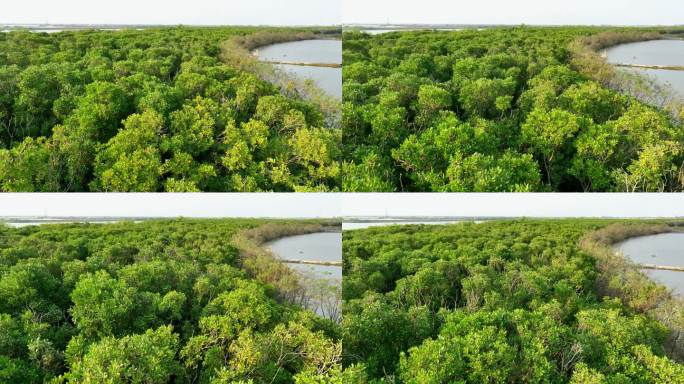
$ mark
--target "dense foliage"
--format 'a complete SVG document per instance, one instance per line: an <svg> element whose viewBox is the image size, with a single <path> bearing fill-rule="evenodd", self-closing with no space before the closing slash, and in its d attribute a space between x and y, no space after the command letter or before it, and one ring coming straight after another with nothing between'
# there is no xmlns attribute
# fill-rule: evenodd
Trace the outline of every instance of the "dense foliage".
<svg viewBox="0 0 684 384"><path fill-rule="evenodd" d="M587 43L590 48L603 47L610 42L628 41L653 38L653 32L578 27L546 28L517 27L449 32L426 31L398 32L375 35L353 32L344 34L343 103L344 146L343 189L349 191L677 191L683 189L684 131L682 123L666 112L652 107L605 86L603 82L611 72L600 57L575 43ZM587 39L599 33L608 33L609 38Z"/></svg>
<svg viewBox="0 0 684 384"><path fill-rule="evenodd" d="M318 106L289 93L283 95L279 88L240 66L221 62L221 48L234 49L240 47L222 43L233 38L248 41L241 36L255 32L255 28L179 28L112 31L71 31L51 34L24 32L1 33L0 39L0 190L9 191L255 191L333 190L339 188L340 130L325 128L325 115ZM269 36L277 36L280 30L272 30Z"/></svg>
<svg viewBox="0 0 684 384"><path fill-rule="evenodd" d="M99 225L88 224L46 225L16 229L0 226L0 383L289 383L310 384L322 382L340 383L343 379L339 363L341 348L336 324L281 300L274 286L252 276L231 239L236 232L264 224L254 220L175 220ZM295 228L300 223L280 223Z"/></svg>
<svg viewBox="0 0 684 384"><path fill-rule="evenodd" d="M384 382L426 384L457 383L684 383L684 366L668 358L663 351L669 330L661 323L613 299L602 299L597 292L597 259L580 249L579 240L585 234L607 225L605 221L572 220L540 221L521 221L470 223L440 226L397 226L344 232L343 331L344 365L365 370L368 382Z"/></svg>

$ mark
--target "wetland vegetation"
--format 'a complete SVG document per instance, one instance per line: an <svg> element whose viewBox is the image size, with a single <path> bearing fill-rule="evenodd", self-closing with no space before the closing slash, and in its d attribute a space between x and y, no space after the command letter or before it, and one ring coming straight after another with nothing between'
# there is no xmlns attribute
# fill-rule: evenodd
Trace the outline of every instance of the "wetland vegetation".
<svg viewBox="0 0 684 384"><path fill-rule="evenodd" d="M16 228L0 226L0 383L160 383L343 383L353 370L342 371L340 329L338 324L303 308L306 292L297 275L263 248L263 242L282 236L318 232L335 224L315 221L274 221L234 219L198 220L179 219L104 224L56 224Z"/></svg>
<svg viewBox="0 0 684 384"><path fill-rule="evenodd" d="M266 244L277 258L299 274L299 279L306 291L307 302L305 306L321 316L339 322L341 318L341 310L340 301L342 278L342 239L339 226L326 232L318 232L281 238L270 242Z"/></svg>
<svg viewBox="0 0 684 384"><path fill-rule="evenodd" d="M539 28L525 26L456 31L404 31L373 35L357 32L344 32L343 71L343 189L347 191L603 191L649 192L680 191L684 189L684 128L682 121L684 110L680 101L647 80L615 69L599 54L603 49L623 43L667 38L680 31L661 29L578 27Z"/></svg>
<svg viewBox="0 0 684 384"><path fill-rule="evenodd" d="M674 383L684 381L684 302L642 274L635 265L612 249L613 244L631 237L679 230L664 221L637 221L570 219L566 220L524 220L438 225L404 225L345 231L343 245L343 366L363 371L360 382L379 383L598 383Z"/></svg>
<svg viewBox="0 0 684 384"><path fill-rule="evenodd" d="M334 29L240 28L198 28L176 27L113 31L82 30L49 34L18 31L0 34L0 188L4 191L124 191L336 191L341 184L339 157L341 132L335 123L339 114L331 102L315 98L321 92L300 86L259 65L249 52L252 47L328 34Z"/></svg>

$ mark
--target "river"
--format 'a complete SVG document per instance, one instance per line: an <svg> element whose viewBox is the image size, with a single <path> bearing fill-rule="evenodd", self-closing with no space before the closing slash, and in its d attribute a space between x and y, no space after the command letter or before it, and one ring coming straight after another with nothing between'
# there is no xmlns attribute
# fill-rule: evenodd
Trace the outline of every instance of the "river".
<svg viewBox="0 0 684 384"><path fill-rule="evenodd" d="M625 44L610 48L605 51L605 55L609 63L616 64L631 64L665 66L684 66L684 41L680 40L654 40L648 41ZM624 69L655 78L660 84L671 88L682 97L684 97L684 71L678 70L652 69L638 68Z"/></svg>
<svg viewBox="0 0 684 384"><path fill-rule="evenodd" d="M342 281L342 265L336 266L287 263L290 268L299 272L303 278L302 280L306 286L311 300L308 307L321 316L336 320L340 320L340 296ZM335 262L342 263L342 232L321 232L309 234L285 237L266 244L278 258L285 260L297 260Z"/></svg>
<svg viewBox="0 0 684 384"><path fill-rule="evenodd" d="M256 52L260 60L264 61L331 64L342 64L342 42L338 40L305 40L293 42L281 43L259 48ZM329 95L341 100L342 96L342 68L337 68L299 65L273 64L278 68L301 79L311 79L315 84Z"/></svg>
<svg viewBox="0 0 684 384"><path fill-rule="evenodd" d="M684 233L667 233L631 238L615 245L615 249L638 264L652 264L666 266L684 267ZM684 295L684 272L662 270L642 269L649 277L673 290L677 295Z"/></svg>

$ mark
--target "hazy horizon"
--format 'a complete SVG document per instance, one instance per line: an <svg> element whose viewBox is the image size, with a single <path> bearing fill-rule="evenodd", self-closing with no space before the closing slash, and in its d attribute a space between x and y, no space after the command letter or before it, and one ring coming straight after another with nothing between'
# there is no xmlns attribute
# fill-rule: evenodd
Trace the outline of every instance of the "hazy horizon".
<svg viewBox="0 0 684 384"><path fill-rule="evenodd" d="M59 193L43 194L8 193L0 195L0 217L147 217L154 218L191 217L204 218L227 217L294 218L414 217L471 217L528 218L598 217L633 218L671 218L684 217L684 194L646 194L522 193L518 194L504 193L413 193L395 194L373 193L234 193L222 194L212 193L190 194L156 193L146 194L102 193Z"/></svg>
<svg viewBox="0 0 684 384"><path fill-rule="evenodd" d="M176 217L199 218L233 217L238 218L328 218L341 216L339 202L330 194L260 193L190 193L186 194L172 193L63 193L36 194L29 193L0 193L0 217L72 217L133 218L172 218Z"/></svg>
<svg viewBox="0 0 684 384"><path fill-rule="evenodd" d="M570 3L559 0L521 0L514 2L503 0L480 0L476 2L441 0L423 0L419 3L406 0L375 0L371 2L363 0L345 0L343 4L343 13L342 20L344 24L429 24L492 25L559 25L664 26L684 25L684 3L678 0L653 0L645 6L643 2L634 0L576 0Z"/></svg>
<svg viewBox="0 0 684 384"><path fill-rule="evenodd" d="M684 194L612 193L436 193L415 193L389 194L371 193L369 194L342 194L342 211L345 217L455 217L560 218L671 218L684 217Z"/></svg>
<svg viewBox="0 0 684 384"><path fill-rule="evenodd" d="M6 23L0 22L0 25L7 26L113 26L115 27L120 26L124 27L129 26L143 26L166 27L180 26L193 27L334 27L341 26L341 24L337 25L307 24L293 25L280 24L282 25L272 24L195 24L173 23L172 24L150 23L127 24L121 23L42 23Z"/></svg>
<svg viewBox="0 0 684 384"><path fill-rule="evenodd" d="M229 2L218 0L196 0L191 3L181 0L150 0L146 1L126 0L113 1L64 0L57 2L45 0L26 0L19 2L10 2L4 5L0 18L0 24L82 25L180 25L213 26L318 26L341 25L342 0L291 0L287 1L269 0L236 0Z"/></svg>
<svg viewBox="0 0 684 384"><path fill-rule="evenodd" d="M468 27L489 26L498 27L496 26L507 27L523 26L540 27L565 27L580 26L613 27L684 27L684 23L680 24L666 25L650 24L636 25L602 24L537 24L515 23L504 24L482 23L345 23L341 26L421 26L459 26Z"/></svg>

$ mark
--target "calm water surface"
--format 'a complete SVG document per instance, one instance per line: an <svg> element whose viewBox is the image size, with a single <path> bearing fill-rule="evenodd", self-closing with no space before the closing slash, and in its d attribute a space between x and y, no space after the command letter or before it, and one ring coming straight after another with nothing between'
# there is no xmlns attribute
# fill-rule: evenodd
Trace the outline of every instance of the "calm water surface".
<svg viewBox="0 0 684 384"><path fill-rule="evenodd" d="M684 266L684 233L668 233L662 234L632 238L618 244L614 247L635 262L639 264L651 264L673 266ZM684 272L656 270L643 270L648 276L672 289L679 295L684 294Z"/></svg>
<svg viewBox="0 0 684 384"><path fill-rule="evenodd" d="M684 65L684 41L680 40L653 40L651 41L639 42L619 45L608 49L607 54L610 63L615 63L654 65L669 65L673 66Z"/></svg>
<svg viewBox="0 0 684 384"><path fill-rule="evenodd" d="M606 55L609 63L656 65L684 66L684 41L680 40L654 40L651 41L632 43L620 45L606 50ZM643 69L631 68L632 71L649 76L655 77L661 84L672 87L678 93L684 97L684 71L665 70L657 69Z"/></svg>
<svg viewBox="0 0 684 384"><path fill-rule="evenodd" d="M267 61L282 61L337 64L342 64L342 42L338 40L305 40L301 41L282 43L259 48L257 52L260 59ZM342 68L336 68L305 66L299 66L278 64L277 67L302 79L310 79L328 94L337 98L342 99Z"/></svg>
<svg viewBox="0 0 684 384"><path fill-rule="evenodd" d="M339 321L341 316L340 305L340 294L342 282L342 266L327 266L296 264L287 264L288 267L301 273L304 277L303 281L307 290L310 300L306 306L320 316ZM267 244L275 255L282 259L308 260L315 261L342 261L342 232L322 232L310 234L286 237Z"/></svg>
<svg viewBox="0 0 684 384"><path fill-rule="evenodd" d="M318 261L342 261L342 236L340 232L323 232L317 233L287 237L267 243L275 255L283 259L307 260ZM305 273L312 273L318 278L339 280L341 283L342 275L342 268L339 266L327 266L296 264L288 264L289 267Z"/></svg>
<svg viewBox="0 0 684 384"><path fill-rule="evenodd" d="M260 58L270 61L288 61L338 64L342 64L342 42L339 40L302 40L304 41L289 42L272 45L264 47L258 49L258 54Z"/></svg>

